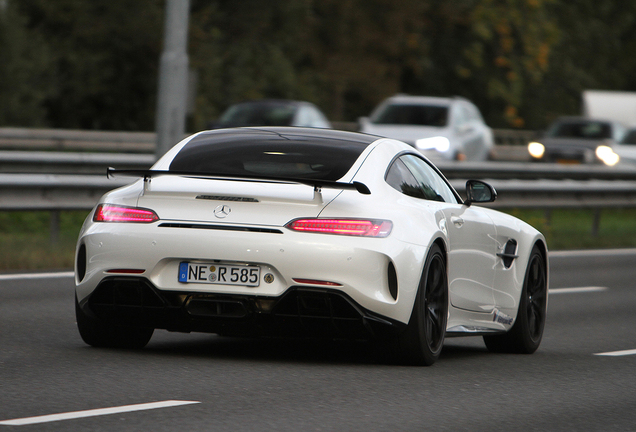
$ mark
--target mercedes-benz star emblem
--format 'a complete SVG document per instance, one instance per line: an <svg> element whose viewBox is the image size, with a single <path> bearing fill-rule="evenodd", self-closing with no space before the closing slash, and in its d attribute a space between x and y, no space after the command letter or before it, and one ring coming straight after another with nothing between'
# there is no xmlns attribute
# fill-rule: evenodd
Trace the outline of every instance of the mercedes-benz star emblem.
<svg viewBox="0 0 636 432"><path fill-rule="evenodd" d="M218 205L214 210L214 215L218 218L224 218L228 216L231 212L231 208L227 205Z"/></svg>

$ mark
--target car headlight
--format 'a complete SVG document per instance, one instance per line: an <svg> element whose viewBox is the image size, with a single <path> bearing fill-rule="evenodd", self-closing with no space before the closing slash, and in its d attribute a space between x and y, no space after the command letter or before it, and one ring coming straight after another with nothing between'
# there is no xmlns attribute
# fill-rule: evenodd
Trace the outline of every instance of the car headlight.
<svg viewBox="0 0 636 432"><path fill-rule="evenodd" d="M595 153L598 158L605 164L609 166L614 166L619 162L620 158L613 150L610 146L602 145L597 147Z"/></svg>
<svg viewBox="0 0 636 432"><path fill-rule="evenodd" d="M440 152L445 152L449 150L450 146L450 142L448 138L441 136L434 137L426 138L415 140L416 148L423 150L429 150L434 149Z"/></svg>
<svg viewBox="0 0 636 432"><path fill-rule="evenodd" d="M545 152L545 146L542 144L538 142L530 142L528 145L528 151L530 155L534 158L538 159L542 158Z"/></svg>

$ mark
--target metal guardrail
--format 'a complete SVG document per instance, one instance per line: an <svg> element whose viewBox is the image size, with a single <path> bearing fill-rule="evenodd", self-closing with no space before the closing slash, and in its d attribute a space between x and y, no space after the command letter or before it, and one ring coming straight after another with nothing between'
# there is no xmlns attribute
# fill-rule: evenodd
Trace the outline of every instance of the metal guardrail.
<svg viewBox="0 0 636 432"><path fill-rule="evenodd" d="M148 169L155 161L154 154L108 153L66 152L22 151L0 150L0 172L9 173L84 174L105 174L107 167L117 167L123 169Z"/></svg>
<svg viewBox="0 0 636 432"><path fill-rule="evenodd" d="M155 132L127 132L93 131L58 129L13 128L5 127L0 129L0 148L16 150L46 150L69 151L93 151L138 152L153 153L155 148L156 136Z"/></svg>
<svg viewBox="0 0 636 432"><path fill-rule="evenodd" d="M464 189L462 179L475 178L488 179L499 191L499 198L491 207L536 207L547 208L570 207L633 207L636 201L636 182L636 166L610 167L591 165L569 166L549 164L532 164L516 162L479 163L475 162L439 162L438 166L460 192ZM125 183L120 179L108 179L103 175L108 166L127 169L142 169L150 167L154 161L154 153L94 153L90 152L5 150L0 152L0 182L0 210L51 210L90 209L102 194ZM144 132L107 132L8 128L0 128L0 147L13 145L21 148L76 149L141 150L145 152L154 149L155 134ZM498 130L500 141L523 143L532 137L535 132ZM527 156L524 145L496 146L501 155L508 152L508 159L522 160Z"/></svg>
<svg viewBox="0 0 636 432"><path fill-rule="evenodd" d="M636 180L636 165L627 164L611 167L603 165L568 165L552 163L491 162L436 162L436 166L450 179L492 179L509 180L513 179L522 180L606 180L610 181L625 180Z"/></svg>
<svg viewBox="0 0 636 432"><path fill-rule="evenodd" d="M90 210L105 192L130 183L131 179L119 179L115 178L107 179L106 176L84 175L32 174L0 174L0 210L7 211L18 211L47 210L51 211L72 210Z"/></svg>
<svg viewBox="0 0 636 432"><path fill-rule="evenodd" d="M81 175L27 174L0 174L0 211L33 210L47 210L51 211L70 210L90 210L101 196L108 191L132 182L130 178L112 178L108 179L104 176ZM567 180L561 181L547 181L495 180L489 180L498 192L498 200L485 206L496 208L596 208L619 207L636 207L636 182L624 181L606 181L602 180L580 181ZM454 179L450 183L461 193L465 187L465 181Z"/></svg>
<svg viewBox="0 0 636 432"><path fill-rule="evenodd" d="M441 162L435 163L449 179L485 178L492 179L522 179L526 180L547 179L560 180L564 179L583 180L597 179L602 180L636 180L636 165L626 165L611 167L600 165L566 165L539 163L507 162ZM147 169L155 162L154 154L106 153L26 151L16 151L0 150L0 173L83 174L104 174L108 166L123 169Z"/></svg>
<svg viewBox="0 0 636 432"><path fill-rule="evenodd" d="M484 207L499 208L526 208L545 209L568 208L584 208L588 209L636 207L636 182L624 181L606 181L602 180L580 181L567 180L559 181L540 180L534 181L508 180L493 180L488 182L496 189L498 196L495 202L483 205ZM456 180L450 182L457 191L463 191L466 183Z"/></svg>
<svg viewBox="0 0 636 432"><path fill-rule="evenodd" d="M5 127L0 129L0 149L13 150L79 151L137 152L155 153L156 134L152 132L87 131L81 130L51 129L13 128ZM495 144L500 148L513 147L524 147L537 133L532 130L500 129L493 129ZM359 129L356 122L332 122L333 127L340 130L355 131ZM523 150L522 155L527 159L527 154Z"/></svg>
<svg viewBox="0 0 636 432"><path fill-rule="evenodd" d="M40 129L0 128L0 157L0 211L33 210L51 211L51 239L55 241L59 227L59 211L72 210L90 210L104 193L117 187L130 183L132 179L108 178L103 174L108 166L127 169L142 169L150 167L154 161L155 134L150 132L107 132ZM595 208L597 212L592 232L598 232L599 209L615 207L636 207L636 167L572 166L510 162L504 163L442 162L437 164L458 191L463 192L465 179L474 178L487 179L498 191L498 200L485 206L496 208ZM500 130L494 130L496 140L495 159L509 161L528 161L525 145L535 135L534 131ZM351 130L351 125L347 124L338 128Z"/></svg>

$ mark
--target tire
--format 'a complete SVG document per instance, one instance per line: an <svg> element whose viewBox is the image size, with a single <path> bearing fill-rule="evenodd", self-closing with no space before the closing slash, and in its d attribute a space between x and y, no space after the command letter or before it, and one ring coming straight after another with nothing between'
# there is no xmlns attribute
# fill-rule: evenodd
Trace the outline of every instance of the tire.
<svg viewBox="0 0 636 432"><path fill-rule="evenodd" d="M541 342L544 328L547 310L547 271L545 261L538 247L534 246L529 259L518 309L517 317L513 326L507 333L500 335L484 336L484 341L489 351L510 353L531 354L537 350Z"/></svg>
<svg viewBox="0 0 636 432"><path fill-rule="evenodd" d="M445 258L439 246L435 244L431 248L428 254L418 289L411 316L407 327L399 339L399 350L402 362L407 364L429 366L433 364L439 357L441 353L445 337L448 315L448 283Z"/></svg>
<svg viewBox="0 0 636 432"><path fill-rule="evenodd" d="M80 307L76 297L75 301L76 319L79 332L82 339L85 343L94 347L138 349L145 347L153 335L154 329L150 328L112 325L96 318L89 317Z"/></svg>

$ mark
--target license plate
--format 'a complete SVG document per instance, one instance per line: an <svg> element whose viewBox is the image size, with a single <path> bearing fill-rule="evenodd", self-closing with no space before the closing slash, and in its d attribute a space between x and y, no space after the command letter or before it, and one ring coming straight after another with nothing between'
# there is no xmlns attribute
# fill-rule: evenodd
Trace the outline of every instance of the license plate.
<svg viewBox="0 0 636 432"><path fill-rule="evenodd" d="M581 161L576 159L559 159L558 158L557 163L562 164L573 165L582 163L581 162Z"/></svg>
<svg viewBox="0 0 636 432"><path fill-rule="evenodd" d="M179 268L178 281L184 283L220 284L227 285L254 286L259 286L260 280L260 266L241 266L221 264L197 263L181 262Z"/></svg>

